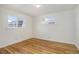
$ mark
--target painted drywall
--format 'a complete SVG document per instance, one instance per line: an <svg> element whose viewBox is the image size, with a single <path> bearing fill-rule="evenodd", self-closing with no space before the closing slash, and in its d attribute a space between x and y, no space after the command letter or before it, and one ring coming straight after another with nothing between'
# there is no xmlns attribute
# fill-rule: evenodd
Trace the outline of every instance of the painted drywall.
<svg viewBox="0 0 79 59"><path fill-rule="evenodd" d="M76 39L75 34L75 30L76 32L75 27L75 14L74 10L67 10L55 13L47 14L34 17L31 17L21 12L16 11L7 9L5 8L0 8L0 47L3 47L14 43L27 39L35 37L33 38L39 38L48 40L53 41L61 42L74 44L74 42L77 46L79 43L74 39ZM24 20L24 27L22 28L13 28L15 29L11 28L8 28L8 15L19 16L17 17L22 17L26 18ZM51 16L55 17L56 21L56 24L47 24L49 25L45 24L42 24L42 19L47 16ZM78 27L78 24L77 25ZM78 32L78 29L77 30ZM78 38L78 35L77 36Z"/></svg>
<svg viewBox="0 0 79 59"><path fill-rule="evenodd" d="M35 33L36 31L36 22L35 18L37 17L32 17L32 37L35 38L36 38L37 33Z"/></svg>
<svg viewBox="0 0 79 59"><path fill-rule="evenodd" d="M76 14L76 20L75 18L76 22L76 39L75 44L79 49L79 5L77 5L76 10L75 9L76 13L75 16Z"/></svg>
<svg viewBox="0 0 79 59"><path fill-rule="evenodd" d="M48 14L37 16L35 19L35 24L34 24L36 29L35 29L34 33L35 31L35 37L38 38L49 40L54 41L68 43L73 44L75 41L74 42L75 38L75 27L74 22L75 22L74 18L75 20L74 15L74 10L68 10L64 11L55 13ZM56 24L42 24L42 21L44 17L46 17L47 16L51 16L55 17L56 21Z"/></svg>
<svg viewBox="0 0 79 59"><path fill-rule="evenodd" d="M32 37L32 21L31 17L25 14L15 11L8 9L4 8L0 8L0 47L2 47L15 43L23 40L28 39ZM11 16L24 17L24 24L23 28L8 28L8 18L9 14Z"/></svg>

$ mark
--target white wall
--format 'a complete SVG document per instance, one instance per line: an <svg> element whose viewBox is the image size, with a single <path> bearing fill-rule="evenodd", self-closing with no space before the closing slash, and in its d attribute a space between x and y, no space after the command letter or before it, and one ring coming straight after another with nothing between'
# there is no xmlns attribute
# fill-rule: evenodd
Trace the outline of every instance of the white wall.
<svg viewBox="0 0 79 59"><path fill-rule="evenodd" d="M76 39L75 44L79 49L79 4L76 9L76 20L75 18L76 24Z"/></svg>
<svg viewBox="0 0 79 59"><path fill-rule="evenodd" d="M23 14L19 12L14 11L2 8L0 8L0 47L2 47L6 46L10 44L17 43L15 42L21 41L25 39L28 39L32 37L32 21L31 17L25 14ZM8 15L19 16L20 18L20 16L25 18L24 21L24 27L22 28L17 28L11 29L13 28L8 28Z"/></svg>
<svg viewBox="0 0 79 59"><path fill-rule="evenodd" d="M75 19L74 14L74 10L69 10L65 11L54 13L43 15L39 16L35 18L36 22L35 27L36 25L35 35L36 33L35 37L44 39L54 41L68 43L73 44L74 43L76 38L75 37L75 23L74 25L75 20L73 19ZM40 23L42 22L42 18L46 16L52 16L56 18L56 24L50 25L51 24L48 25Z"/></svg>
<svg viewBox="0 0 79 59"><path fill-rule="evenodd" d="M78 36L79 30L78 24L79 25L78 21L79 23L78 19L79 17L78 17L79 15L77 17L77 25L76 23L78 30L77 28L77 33L74 32L76 32L75 19L76 19L75 16L75 10L68 10L55 13L52 13L48 14L35 17L31 17L27 15L20 12L10 10L2 8L0 8L0 47L3 47L17 42L20 41L34 37L35 38L39 38L48 40L53 41L68 43L75 44L78 46L79 44L79 40L78 40L79 38ZM24 27L22 28L16 28L14 29L8 28L8 15L13 15L21 17L25 17L24 23ZM52 25L49 24L49 25L44 24L40 23L42 22L42 18L46 16L54 16L56 19L56 24ZM79 14L79 11L78 13L79 8L77 8L77 12L78 12L77 14ZM76 33L77 35L77 41L76 38Z"/></svg>

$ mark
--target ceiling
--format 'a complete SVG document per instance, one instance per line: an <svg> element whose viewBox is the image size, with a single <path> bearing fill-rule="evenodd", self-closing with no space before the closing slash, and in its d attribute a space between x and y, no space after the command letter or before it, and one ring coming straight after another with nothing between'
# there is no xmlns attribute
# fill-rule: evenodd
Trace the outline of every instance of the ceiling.
<svg viewBox="0 0 79 59"><path fill-rule="evenodd" d="M6 4L8 5L4 4L1 4L0 6L2 7L11 9L19 11L27 14L31 16L36 16L44 14L57 12L65 10L72 9L77 5L73 4L41 4L41 7L40 8L36 8L34 4Z"/></svg>

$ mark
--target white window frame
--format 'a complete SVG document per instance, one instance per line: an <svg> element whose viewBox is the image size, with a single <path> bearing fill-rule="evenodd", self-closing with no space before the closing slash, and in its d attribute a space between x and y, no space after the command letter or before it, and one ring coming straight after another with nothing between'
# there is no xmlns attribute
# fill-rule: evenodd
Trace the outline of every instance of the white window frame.
<svg viewBox="0 0 79 59"><path fill-rule="evenodd" d="M55 17L51 16L47 16L43 18L42 23L43 24L56 24L56 20Z"/></svg>
<svg viewBox="0 0 79 59"><path fill-rule="evenodd" d="M15 16L8 16L8 28L22 28L23 26L23 18L22 18ZM21 27L19 27L18 23L19 25L18 21L22 21L22 23ZM12 24L9 23L12 22L14 21L15 26ZM10 17L11 17L11 18L10 19ZM13 26L12 27L12 25L13 25Z"/></svg>

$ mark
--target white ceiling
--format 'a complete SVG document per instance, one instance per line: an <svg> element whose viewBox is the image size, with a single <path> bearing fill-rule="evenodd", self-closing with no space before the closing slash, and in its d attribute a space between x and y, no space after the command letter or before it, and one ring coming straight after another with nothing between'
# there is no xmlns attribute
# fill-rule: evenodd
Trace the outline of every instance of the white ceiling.
<svg viewBox="0 0 79 59"><path fill-rule="evenodd" d="M36 8L34 4L9 4L7 5L3 4L5 5L0 5L2 7L3 7L15 10L20 11L24 13L28 14L32 16L37 16L38 15L50 13L57 12L70 9L72 9L77 5L71 4L41 4L41 7L40 8Z"/></svg>

